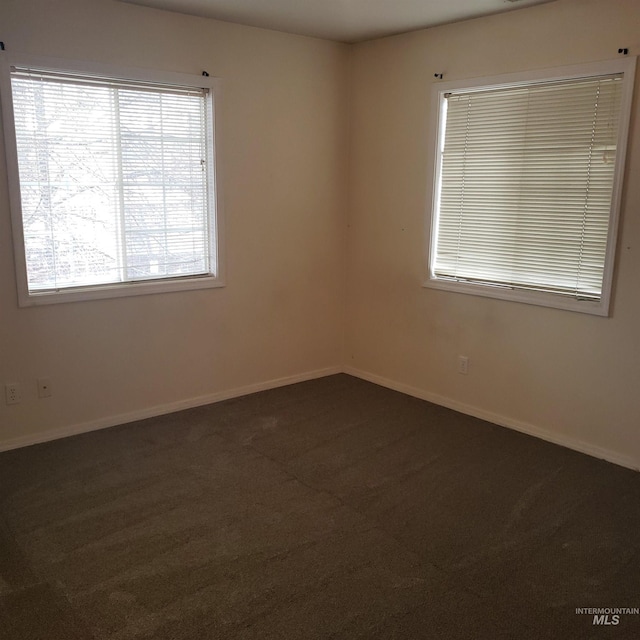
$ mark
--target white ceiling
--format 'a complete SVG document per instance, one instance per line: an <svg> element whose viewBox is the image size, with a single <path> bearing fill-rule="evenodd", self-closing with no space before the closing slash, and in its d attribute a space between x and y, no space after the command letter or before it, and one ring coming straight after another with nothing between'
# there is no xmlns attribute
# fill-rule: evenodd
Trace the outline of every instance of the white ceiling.
<svg viewBox="0 0 640 640"><path fill-rule="evenodd" d="M356 42L489 14L511 10L555 0L122 0L125 2L212 18L225 21L345 42Z"/></svg>

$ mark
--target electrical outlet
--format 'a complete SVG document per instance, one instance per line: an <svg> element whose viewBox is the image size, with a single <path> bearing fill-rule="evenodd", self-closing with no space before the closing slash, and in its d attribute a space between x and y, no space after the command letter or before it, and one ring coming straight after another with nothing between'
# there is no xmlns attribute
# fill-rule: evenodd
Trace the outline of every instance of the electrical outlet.
<svg viewBox="0 0 640 640"><path fill-rule="evenodd" d="M21 391L19 383L5 383L5 394L6 404L9 405L17 404L21 402Z"/></svg>
<svg viewBox="0 0 640 640"><path fill-rule="evenodd" d="M469 362L469 358L466 356L458 356L458 371L460 374L467 375L468 373Z"/></svg>
<svg viewBox="0 0 640 640"><path fill-rule="evenodd" d="M38 396L41 399L51 397L52 393L51 384L49 378L40 378L37 380Z"/></svg>

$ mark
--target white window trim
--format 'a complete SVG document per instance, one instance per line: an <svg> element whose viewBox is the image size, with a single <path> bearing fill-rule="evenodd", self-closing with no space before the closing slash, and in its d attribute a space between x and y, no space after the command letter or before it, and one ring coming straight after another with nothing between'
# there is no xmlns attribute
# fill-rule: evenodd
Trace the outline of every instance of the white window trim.
<svg viewBox="0 0 640 640"><path fill-rule="evenodd" d="M636 57L627 56L613 60L519 73L512 73L489 77L443 82L438 82L433 86L429 127L429 161L427 187L427 229L426 266L427 278L423 282L424 287L454 292L605 316L609 315L618 232L619 215L622 196L624 172L636 65ZM509 86L521 86L535 82L582 78L623 72L624 80L621 99L615 173L601 299L597 301L581 301L545 292L513 290L504 287L455 282L435 278L432 267L435 254L436 226L435 213L438 209L440 175L438 157L439 145L444 124L441 117L444 94L457 90L485 89Z"/></svg>
<svg viewBox="0 0 640 640"><path fill-rule="evenodd" d="M168 72L65 59L24 55L11 55L4 50L0 54L0 90L12 228L13 246L19 307L26 307L51 304L221 287L225 286L224 225L219 159L220 153L220 129L218 119L221 97L220 78L173 72ZM90 76L123 78L161 84L175 84L183 86L193 86L210 89L208 102L210 130L213 142L210 146L208 167L210 183L213 187L214 199L211 204L211 251L216 267L215 274L118 283L63 289L57 291L29 292L22 220L22 211L17 149L10 75L12 66L26 67L30 66L43 70L74 72Z"/></svg>

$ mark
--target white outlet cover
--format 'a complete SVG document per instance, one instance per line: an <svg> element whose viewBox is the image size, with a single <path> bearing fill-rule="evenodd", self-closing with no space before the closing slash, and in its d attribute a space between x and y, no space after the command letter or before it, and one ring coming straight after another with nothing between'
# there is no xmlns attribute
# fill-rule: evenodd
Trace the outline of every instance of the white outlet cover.
<svg viewBox="0 0 640 640"><path fill-rule="evenodd" d="M21 402L21 391L19 383L6 383L5 386L5 396L6 404L9 405L17 404Z"/></svg>

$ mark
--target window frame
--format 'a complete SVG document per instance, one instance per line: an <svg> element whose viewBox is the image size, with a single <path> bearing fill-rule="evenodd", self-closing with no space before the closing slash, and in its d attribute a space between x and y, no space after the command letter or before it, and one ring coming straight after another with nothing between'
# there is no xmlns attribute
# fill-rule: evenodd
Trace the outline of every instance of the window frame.
<svg viewBox="0 0 640 640"><path fill-rule="evenodd" d="M224 272L223 217L219 160L220 150L220 128L217 120L220 107L220 79L210 76L154 70L56 58L25 55L11 55L3 50L0 55L0 103L4 133L14 258L16 273L18 304L21 307L162 293L221 287L225 286ZM74 73L101 78L113 78L169 85L190 86L209 89L207 100L208 148L207 170L209 221L209 246L211 274L192 275L64 288L53 291L29 291L23 226L21 194L11 80L11 66L26 67L47 71Z"/></svg>
<svg viewBox="0 0 640 640"><path fill-rule="evenodd" d="M618 59L563 67L485 77L438 82L433 85L429 123L429 165L427 185L427 215L426 278L423 282L424 287L446 291L587 313L602 316L609 316L616 252L627 148L636 64L636 57L626 56ZM536 83L579 79L616 73L624 74L620 106L620 114L615 167L601 298L597 301L576 299L553 293L513 289L498 285L459 282L438 278L434 273L441 178L440 148L445 130L443 111L446 93L463 90L468 91L524 86Z"/></svg>

